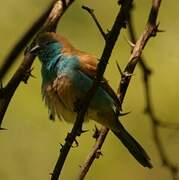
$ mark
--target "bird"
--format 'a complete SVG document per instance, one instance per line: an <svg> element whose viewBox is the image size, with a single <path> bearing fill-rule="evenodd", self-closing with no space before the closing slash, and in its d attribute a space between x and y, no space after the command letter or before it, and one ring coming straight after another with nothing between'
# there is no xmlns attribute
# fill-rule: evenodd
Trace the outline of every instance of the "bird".
<svg viewBox="0 0 179 180"><path fill-rule="evenodd" d="M90 88L96 75L98 61L96 57L89 53L80 50L74 47L66 38L61 35L54 32L45 32L40 34L36 40L33 48L31 48L31 53L35 53L38 57L41 63L41 71L42 81L41 90L43 99L45 103L48 108L50 119L54 120L56 116L60 119L70 123L74 123L76 119L77 114L76 107L77 103L84 98L87 92ZM111 130L128 150L131 154L141 165L145 167L152 168L151 159L143 148L128 132L124 127L119 120L119 112L121 107L120 102L116 94L108 83L104 76L93 97L91 99L88 109L84 118L85 123L86 121L93 120L105 126Z"/></svg>

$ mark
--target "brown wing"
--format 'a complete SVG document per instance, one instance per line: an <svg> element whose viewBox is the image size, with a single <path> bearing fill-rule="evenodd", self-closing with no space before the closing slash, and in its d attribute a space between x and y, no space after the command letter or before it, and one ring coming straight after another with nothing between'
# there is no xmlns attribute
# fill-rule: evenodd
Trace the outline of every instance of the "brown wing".
<svg viewBox="0 0 179 180"><path fill-rule="evenodd" d="M93 80L96 75L97 65L97 61L95 57L91 55L84 52L78 51L77 56L79 57L81 65L81 69L80 70L91 78L92 78ZM116 104L118 110L120 111L121 109L121 105L119 100L116 94L108 83L106 79L104 77L100 85L112 98Z"/></svg>
<svg viewBox="0 0 179 180"><path fill-rule="evenodd" d="M91 78L93 79L96 75L97 63L97 58L90 54L79 50L75 48L69 43L67 39L60 35L56 36L58 35L51 33L57 39L62 43L64 47L62 51L64 52L62 53L69 56L74 55L78 56L81 62L81 68L82 72L83 72ZM105 78L103 78L103 81L102 81L100 86L112 97L115 102L118 109L121 110L121 107L120 102L116 94L110 86Z"/></svg>
<svg viewBox="0 0 179 180"><path fill-rule="evenodd" d="M53 81L53 83L43 86L42 89L43 98L47 107L48 107L50 116L50 119L55 120L55 118L56 114L59 118L68 122L74 122L75 113L74 110L74 104L80 95L78 92L74 90L73 86L70 85L73 83L71 83L69 78L67 76L63 75L59 76Z"/></svg>

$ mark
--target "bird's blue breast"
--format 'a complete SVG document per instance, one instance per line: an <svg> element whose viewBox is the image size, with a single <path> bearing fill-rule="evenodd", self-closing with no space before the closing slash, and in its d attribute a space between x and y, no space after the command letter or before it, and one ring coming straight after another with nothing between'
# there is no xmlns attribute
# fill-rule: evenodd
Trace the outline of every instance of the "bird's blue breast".
<svg viewBox="0 0 179 180"><path fill-rule="evenodd" d="M42 73L42 87L45 84L52 82L56 77L57 75L57 66L56 66L60 59L62 55L61 51L63 46L60 43L56 42L45 46L44 44L43 50L40 50L38 56L42 64L41 75Z"/></svg>
<svg viewBox="0 0 179 180"><path fill-rule="evenodd" d="M63 47L63 45L57 42L54 42L54 43L43 45L42 50L39 51L38 56L40 60L43 65L49 66L56 62L56 61L61 53L61 51Z"/></svg>

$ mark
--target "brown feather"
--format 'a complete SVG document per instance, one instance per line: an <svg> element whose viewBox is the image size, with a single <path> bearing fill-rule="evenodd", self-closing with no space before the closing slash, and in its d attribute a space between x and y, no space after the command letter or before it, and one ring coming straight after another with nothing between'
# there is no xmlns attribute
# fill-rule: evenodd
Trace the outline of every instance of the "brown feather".
<svg viewBox="0 0 179 180"><path fill-rule="evenodd" d="M94 56L86 52L78 50L79 49L74 48L68 40L62 36L58 34L52 32L50 33L45 33L45 38L43 34L43 39L49 39L56 41L59 41L63 46L62 53L67 56L77 56L80 61L81 66L80 70L88 76L93 79L96 75L97 65L97 58ZM115 103L119 112L121 109L121 105L119 100L116 94L110 86L105 78L103 78L103 79L100 86L111 96Z"/></svg>

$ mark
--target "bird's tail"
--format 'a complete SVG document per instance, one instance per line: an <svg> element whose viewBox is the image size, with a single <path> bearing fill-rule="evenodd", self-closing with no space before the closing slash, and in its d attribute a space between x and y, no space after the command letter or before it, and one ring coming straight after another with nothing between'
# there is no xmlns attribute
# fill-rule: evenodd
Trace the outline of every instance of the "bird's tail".
<svg viewBox="0 0 179 180"><path fill-rule="evenodd" d="M121 140L121 141L124 145L129 151L138 162L145 167L152 168L152 165L150 161L150 158L140 144L126 131L122 124L118 121L117 121L118 123L117 128L114 128L116 129L111 131Z"/></svg>

